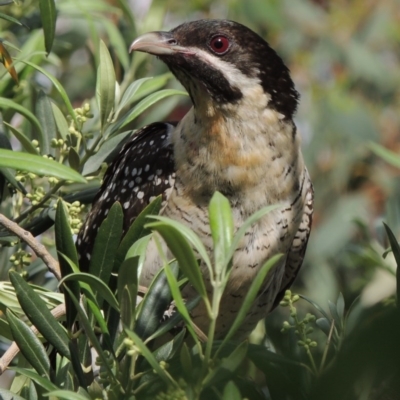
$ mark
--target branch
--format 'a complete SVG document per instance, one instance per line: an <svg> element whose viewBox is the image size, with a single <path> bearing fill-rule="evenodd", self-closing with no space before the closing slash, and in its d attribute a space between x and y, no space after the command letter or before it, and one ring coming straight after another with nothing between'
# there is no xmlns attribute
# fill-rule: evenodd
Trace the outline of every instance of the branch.
<svg viewBox="0 0 400 400"><path fill-rule="evenodd" d="M60 268L58 263L50 254L45 247L35 239L31 233L27 231L20 227L17 223L13 222L7 218L2 214L0 214L0 225L4 226L7 230L14 234L18 237L23 241L28 244L38 257L41 258L48 268L55 276L59 281L61 278L61 273Z"/></svg>

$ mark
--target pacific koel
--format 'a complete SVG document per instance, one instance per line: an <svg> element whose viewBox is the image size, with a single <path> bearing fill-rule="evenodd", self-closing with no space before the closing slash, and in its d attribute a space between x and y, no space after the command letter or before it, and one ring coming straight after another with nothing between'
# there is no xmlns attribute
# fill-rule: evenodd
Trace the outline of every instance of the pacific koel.
<svg viewBox="0 0 400 400"><path fill-rule="evenodd" d="M278 55L260 36L241 24L225 20L200 20L183 24L168 32L150 32L139 37L131 44L131 50L145 52L159 57L168 67L189 93L193 106L179 123L157 122L139 129L124 146L105 174L103 183L77 239L77 246L83 270L88 267L96 233L114 202L120 202L124 212L124 228L125 232L147 204L160 194L163 200L161 214L187 225L199 236L208 251L212 253L212 241L208 219L208 204L215 191L221 192L230 201L236 230L255 212L268 205L279 204L279 208L269 213L247 231L233 257L231 275L221 306L216 329L217 337L223 337L231 325L254 278L261 267L269 258L280 252L284 255L269 273L264 285L238 334L243 337L276 306L286 290L292 284L303 261L311 227L313 207L313 188L300 149L300 139L293 120L299 98L288 69ZM140 282L147 287L162 265L154 242L150 240ZM200 303L191 313L194 322L203 332L207 332L208 320L204 306ZM189 299L197 294L188 284L183 291L184 298ZM209 281L207 269L200 264L207 285ZM206 289L211 293L210 284Z"/></svg>

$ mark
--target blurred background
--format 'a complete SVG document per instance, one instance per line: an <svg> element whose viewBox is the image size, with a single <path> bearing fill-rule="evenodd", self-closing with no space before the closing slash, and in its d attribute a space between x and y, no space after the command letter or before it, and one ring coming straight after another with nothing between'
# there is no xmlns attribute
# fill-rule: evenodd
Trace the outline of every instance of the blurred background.
<svg viewBox="0 0 400 400"><path fill-rule="evenodd" d="M315 188L315 212L313 228L304 265L293 288L294 292L304 294L327 310L328 300L335 301L342 292L347 308L360 295L360 308L372 306L395 293L395 263L391 254L381 257L388 246L382 222L386 221L396 235L400 234L400 201L399 170L375 154L373 143L377 143L394 152L400 152L400 0L191 0L132 0L128 2L115 0L61 0L56 3L58 13L53 53L37 62L59 79L76 108L95 95L95 70L98 38L102 38L107 44L114 59L117 77L123 88L135 78L158 75L168 71L161 62L143 54L128 55L127 49L136 36L147 31L173 28L182 22L203 18L228 18L246 25L261 35L281 56L289 67L296 86L301 95L300 106L295 120L303 139L303 151ZM1 38L9 44L11 53L16 54L11 45L20 48L33 41L41 41L41 21L35 0L1 7L0 11L14 17L31 29L1 19ZM31 102L30 87L41 88L57 101L57 96L50 81L40 74L30 72L29 81L20 76L20 86L13 85L3 67L0 88L10 98ZM152 121L180 119L190 106L187 97L168 97L148 110L131 125L132 130ZM269 329L276 331L287 317L287 309L280 308L269 317ZM168 82L169 87L181 87L172 77ZM3 277L8 267L4 264L0 269ZM309 307L306 302L298 307Z"/></svg>

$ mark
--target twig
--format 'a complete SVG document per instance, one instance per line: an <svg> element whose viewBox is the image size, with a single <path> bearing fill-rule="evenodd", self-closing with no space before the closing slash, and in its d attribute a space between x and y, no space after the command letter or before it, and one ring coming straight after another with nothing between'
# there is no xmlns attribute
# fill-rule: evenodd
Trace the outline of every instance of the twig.
<svg viewBox="0 0 400 400"><path fill-rule="evenodd" d="M61 278L61 273L60 268L58 263L50 254L45 247L45 246L38 242L29 231L27 231L22 228L16 223L12 221L7 218L2 214L0 214L0 225L4 226L7 230L13 233L23 241L28 244L38 257L41 258L48 268L55 276L59 281Z"/></svg>
<svg viewBox="0 0 400 400"><path fill-rule="evenodd" d="M17 342L13 342L7 350L0 359L0 374L1 376L15 357L16 357L20 350L16 343ZM66 311L65 306L65 302L55 307L50 313L57 319L61 319L60 318L65 315ZM35 326L31 326L31 330L36 336L39 332Z"/></svg>

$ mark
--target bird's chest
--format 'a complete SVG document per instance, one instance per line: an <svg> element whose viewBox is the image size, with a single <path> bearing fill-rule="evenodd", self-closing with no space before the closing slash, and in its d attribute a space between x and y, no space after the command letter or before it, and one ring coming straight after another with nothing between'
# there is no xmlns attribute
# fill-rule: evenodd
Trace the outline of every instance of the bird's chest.
<svg viewBox="0 0 400 400"><path fill-rule="evenodd" d="M233 257L231 276L227 290L245 292L262 266L264 262L274 255L280 253L286 254L290 248L294 236L298 228L296 217L300 209L282 205L277 209L272 211L264 216L256 223L249 227L241 239ZM210 229L208 210L209 199L204 199L200 201L196 201L192 198L185 195L185 190L178 181L162 214L172 219L178 221L192 229L200 239L208 252L212 261L214 246ZM247 219L256 211L254 202L248 199L242 202L240 197L227 197L230 200L235 233L239 230ZM262 190L258 195L257 210L272 204L267 196L263 196ZM207 276L207 271L205 267L203 273ZM284 202L288 205L289 201Z"/></svg>

